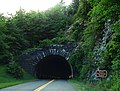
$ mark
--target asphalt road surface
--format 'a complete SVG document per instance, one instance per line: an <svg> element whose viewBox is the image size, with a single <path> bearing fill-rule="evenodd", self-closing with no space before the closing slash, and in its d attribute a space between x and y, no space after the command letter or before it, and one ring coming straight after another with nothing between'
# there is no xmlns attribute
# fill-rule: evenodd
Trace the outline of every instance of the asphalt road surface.
<svg viewBox="0 0 120 91"><path fill-rule="evenodd" d="M29 82L22 84L21 84L14 86L2 89L0 89L0 91L76 91L75 88L73 88L71 84L66 81L68 80L38 80L40 81Z"/></svg>

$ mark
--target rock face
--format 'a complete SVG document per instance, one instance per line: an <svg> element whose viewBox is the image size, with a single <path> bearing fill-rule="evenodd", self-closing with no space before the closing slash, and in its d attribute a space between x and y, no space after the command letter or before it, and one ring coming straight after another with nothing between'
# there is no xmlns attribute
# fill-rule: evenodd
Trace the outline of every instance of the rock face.
<svg viewBox="0 0 120 91"><path fill-rule="evenodd" d="M41 48L36 49L30 52L27 52L19 56L18 60L23 68L29 73L33 75L35 75L35 67L38 63L40 61L47 56L52 55L58 55L64 57L68 62L70 53L71 52L75 49L76 45L77 44L69 42L64 44L58 45L53 45Z"/></svg>
<svg viewBox="0 0 120 91"><path fill-rule="evenodd" d="M109 23L110 21L109 21L105 23L105 29L101 31L100 35L101 35L101 37L97 39L96 43L95 43L95 47L94 47L93 53L94 52L94 55L93 55L94 68L96 68L96 69L93 70L93 72L92 72L92 76L94 76L94 79L99 79L95 77L96 70L99 70L99 69L104 69L104 68L100 68L100 67L98 67L96 65L99 61L104 61L104 59L103 59L101 54L102 54L102 52L104 52L106 48L107 43L111 40L111 35L112 35L112 32L110 28L110 23ZM97 68L96 67L97 67Z"/></svg>

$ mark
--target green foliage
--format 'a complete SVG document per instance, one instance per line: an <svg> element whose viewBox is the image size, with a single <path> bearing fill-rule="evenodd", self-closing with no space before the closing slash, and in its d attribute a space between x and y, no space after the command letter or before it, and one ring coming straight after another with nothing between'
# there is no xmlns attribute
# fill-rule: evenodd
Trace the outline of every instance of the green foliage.
<svg viewBox="0 0 120 91"><path fill-rule="evenodd" d="M1 14L0 15L0 64L4 64L9 62L10 56L11 55L8 51L9 47L10 48L6 40L7 36L6 32L7 32L6 22L6 18Z"/></svg>
<svg viewBox="0 0 120 91"><path fill-rule="evenodd" d="M111 80L111 83L108 84L108 82L104 83L111 86L108 87L112 89L112 91L118 91L120 84L120 76L119 78L120 72L120 46L119 48L120 44L119 40L120 36L120 30L119 32L120 28L120 21L116 21L116 23L112 24L111 27L112 31L114 31L113 35L112 33L112 38L110 42L107 43L106 49L103 53L103 55L102 55L104 60L103 60L101 64L103 68L107 69L109 72L110 74L111 72L113 76Z"/></svg>
<svg viewBox="0 0 120 91"><path fill-rule="evenodd" d="M111 42L108 43L106 49L104 56L104 59L107 60L112 60L110 61L116 60L120 58L119 56L120 54L120 50L119 46L120 46L119 40L120 36L120 31L117 30L120 30L120 26L117 25L120 24L120 21L118 22L112 26L112 30L113 28L114 30L113 29L114 33L112 36L112 38Z"/></svg>
<svg viewBox="0 0 120 91"><path fill-rule="evenodd" d="M88 65L82 65L82 69L81 69L79 78L82 80L86 79L87 74L88 70Z"/></svg>
<svg viewBox="0 0 120 91"><path fill-rule="evenodd" d="M103 91L111 91L110 88L112 84L112 82L110 80L102 79L98 82L97 86ZM108 83L109 83L109 84L108 85ZM113 91L113 90L112 89L112 91Z"/></svg>
<svg viewBox="0 0 120 91"><path fill-rule="evenodd" d="M120 38L120 30L119 32L120 28L120 20L116 22L112 27L112 28L115 33L113 35L112 41L113 41L115 45L113 46L115 47L111 48L112 52L110 52L110 53L112 57L112 62L113 76L114 74L113 78L113 82L112 89L113 91L117 91L119 89L120 85L120 75L119 77L120 73L120 46L119 48L120 44L119 40ZM117 54L114 54L115 53Z"/></svg>
<svg viewBox="0 0 120 91"><path fill-rule="evenodd" d="M97 88L93 85L85 84L81 81L80 83L79 79L73 79L68 81L74 86L72 87L75 87L77 91L104 91L102 90Z"/></svg>
<svg viewBox="0 0 120 91"><path fill-rule="evenodd" d="M66 8L63 4L59 3L61 4L56 5L55 7L51 8L48 10L43 12L39 12L31 11L27 13L23 10L21 9L17 12L15 16L13 16L13 20L14 20L17 27L24 35L24 38L28 41L30 45L28 46L33 47L35 45L39 45L40 41L46 39L51 39L58 36L57 33L61 31L61 30L65 30L67 26L68 26L70 21L69 17L67 17L66 10L65 12Z"/></svg>
<svg viewBox="0 0 120 91"><path fill-rule="evenodd" d="M70 57L70 60L72 67L73 65L74 75L77 76L79 75L82 68L82 67L84 60L84 51L83 50L79 48L79 49L72 53Z"/></svg>
<svg viewBox="0 0 120 91"><path fill-rule="evenodd" d="M49 40L59 36L63 34L68 26L69 26L71 21L67 14L68 12L66 8L67 8L64 4L60 3L59 4L52 8L43 12L39 12L34 11L26 12L25 10L21 9L18 11L17 11L15 15L11 15L10 17L4 17L1 13L0 18L0 64L4 64L9 63L10 60L16 59L16 57L20 55L23 51L34 47L43 46L50 44L52 44L51 40L50 42ZM57 38L59 39L58 41L64 42L64 38Z"/></svg>
<svg viewBox="0 0 120 91"><path fill-rule="evenodd" d="M73 39L77 41L81 40L80 39L79 37L81 36L77 34L81 34L79 32L79 30L75 30L73 33Z"/></svg>
<svg viewBox="0 0 120 91"><path fill-rule="evenodd" d="M19 30L15 24L15 22L13 21L14 20L9 18L6 23L7 28L8 32L6 32L10 35L8 35L9 37L5 40L9 43L8 44L10 47L9 51L15 56L16 55L18 55L24 50L28 47L29 43L27 40L25 40L24 36L21 31L22 30Z"/></svg>
<svg viewBox="0 0 120 91"><path fill-rule="evenodd" d="M112 86L111 87L112 91L119 91L120 87L119 89L120 85L120 72L119 70L119 74L114 74L114 76L112 80L113 82L112 81Z"/></svg>
<svg viewBox="0 0 120 91"><path fill-rule="evenodd" d="M54 43L50 40L48 39L44 39L46 40L41 41L39 45L39 47L43 47L48 46L53 44Z"/></svg>
<svg viewBox="0 0 120 91"><path fill-rule="evenodd" d="M87 19L87 15L91 8L91 7L88 1L86 0L80 0L80 3L76 14L74 15L73 20L78 20L79 19L85 21Z"/></svg>
<svg viewBox="0 0 120 91"><path fill-rule="evenodd" d="M13 61L9 63L7 67L7 73L15 78L19 79L22 78L23 78L23 69L21 68L19 64Z"/></svg>
<svg viewBox="0 0 120 91"><path fill-rule="evenodd" d="M34 78L28 74L29 73L24 72L24 78L22 79L17 79L7 74L6 70L7 66L5 65L0 65L0 89L3 88L15 85L27 82L35 80L34 79Z"/></svg>
<svg viewBox="0 0 120 91"><path fill-rule="evenodd" d="M83 35L83 31L85 26L84 27L84 22L82 22L78 20L79 21L76 21L73 25L73 29L72 27L73 34L71 35L72 37L75 41L80 41Z"/></svg>
<svg viewBox="0 0 120 91"><path fill-rule="evenodd" d="M88 0L88 2L89 2L91 7L96 7L94 6L98 5L101 0Z"/></svg>
<svg viewBox="0 0 120 91"><path fill-rule="evenodd" d="M60 37L57 37L52 39L52 42L55 44L63 44L69 41L72 41L67 37L69 36L64 36Z"/></svg>
<svg viewBox="0 0 120 91"><path fill-rule="evenodd" d="M93 7L93 9L89 12L91 13L89 13L92 19L90 20L99 22L104 21L108 19L111 19L112 21L113 22L119 19L119 13L120 15L119 11L120 13L119 9L120 11L120 5L119 7L120 2L119 2L116 0L101 0L97 5Z"/></svg>
<svg viewBox="0 0 120 91"><path fill-rule="evenodd" d="M120 19L120 2L117 0L80 0L80 3L77 11L73 18L74 22L78 21L83 22L83 24L82 28L80 27L75 27L74 25L73 35L72 35L75 40L79 41L80 45L81 48L82 46L82 51L84 51L84 61L83 66L80 67L79 60L81 59L76 57L81 54L81 51L77 53L76 51L71 57L73 57L73 61L72 63L74 68L75 66L78 71L78 74L80 78L86 79L85 75L87 74L87 69L89 69L88 73L89 72L91 72L94 68L93 61L93 57L94 49L96 41L97 41L102 38L102 33L105 28L107 27L105 25L109 20L110 28L112 31L112 33L107 40L107 44L106 49L102 54L101 57L102 55L103 60L100 60L100 64L96 65L107 70L108 70L108 77L111 73L112 77L110 80L105 80L100 82L99 85L100 86L105 89L102 90L110 89L110 87L112 91L118 91L120 84L119 85L120 81L119 79L120 71ZM79 74L82 73L84 74L84 76ZM79 67L77 69L76 65ZM78 63L76 64L74 63ZM87 65L88 64L90 65Z"/></svg>
<svg viewBox="0 0 120 91"><path fill-rule="evenodd" d="M80 0L73 0L72 3L72 4L74 15L77 11L79 6Z"/></svg>

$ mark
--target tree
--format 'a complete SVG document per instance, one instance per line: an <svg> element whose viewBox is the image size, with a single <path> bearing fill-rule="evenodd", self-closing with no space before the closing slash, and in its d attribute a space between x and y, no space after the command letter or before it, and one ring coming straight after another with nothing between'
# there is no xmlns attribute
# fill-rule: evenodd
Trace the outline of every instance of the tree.
<svg viewBox="0 0 120 91"><path fill-rule="evenodd" d="M77 11L80 3L80 0L73 0L72 2L72 6L74 10L74 15Z"/></svg>
<svg viewBox="0 0 120 91"><path fill-rule="evenodd" d="M8 63L11 55L11 53L9 53L8 48L9 50L9 46L6 40L7 36L6 32L7 34L6 20L6 19L1 13L0 18L0 64Z"/></svg>

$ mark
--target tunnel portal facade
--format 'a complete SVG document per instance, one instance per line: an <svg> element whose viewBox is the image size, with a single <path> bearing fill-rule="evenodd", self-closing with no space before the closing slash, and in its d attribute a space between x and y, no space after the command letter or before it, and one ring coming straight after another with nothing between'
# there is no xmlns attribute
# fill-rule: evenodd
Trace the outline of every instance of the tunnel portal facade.
<svg viewBox="0 0 120 91"><path fill-rule="evenodd" d="M63 78L67 79L68 78L72 78L73 76L73 70L71 65L69 61L69 56L71 52L75 49L76 45L73 43L67 43L63 45L53 45L41 48L38 48L32 51L23 53L23 54L19 56L18 60L21 65L26 71L32 75L33 75L40 79L43 78L49 78L47 79L54 78Z"/></svg>

